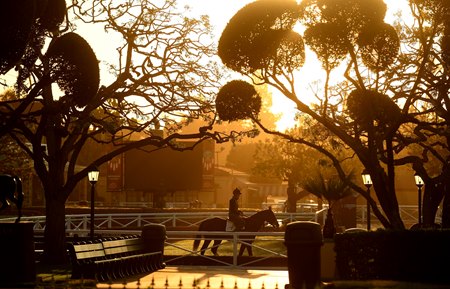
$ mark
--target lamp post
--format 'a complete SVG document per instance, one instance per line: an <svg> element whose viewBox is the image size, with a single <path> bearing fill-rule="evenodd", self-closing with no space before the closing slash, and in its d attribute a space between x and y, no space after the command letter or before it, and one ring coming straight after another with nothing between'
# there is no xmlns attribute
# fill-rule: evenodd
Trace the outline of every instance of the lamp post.
<svg viewBox="0 0 450 289"><path fill-rule="evenodd" d="M422 198L421 193L421 189L424 184L423 180L419 174L418 176L417 172L414 176L416 185L418 188L418 219L419 227L422 223L422 213L421 204Z"/></svg>
<svg viewBox="0 0 450 289"><path fill-rule="evenodd" d="M367 170L364 170L362 173L362 177L364 185L367 187L367 192L368 196L367 201L367 229L369 232L371 228L370 213L370 205L369 201L370 197L370 187L372 186L372 182L371 177Z"/></svg>
<svg viewBox="0 0 450 289"><path fill-rule="evenodd" d="M99 175L99 170L95 167L88 172L88 177L89 181L91 184L91 202L90 221L90 236L92 241L94 238L94 207L95 201L94 197L95 189L95 184L97 183Z"/></svg>

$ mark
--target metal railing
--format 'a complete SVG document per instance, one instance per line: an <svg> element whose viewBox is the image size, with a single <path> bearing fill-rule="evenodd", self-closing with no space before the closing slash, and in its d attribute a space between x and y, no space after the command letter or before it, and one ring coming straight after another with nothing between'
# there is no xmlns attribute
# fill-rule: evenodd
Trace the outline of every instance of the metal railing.
<svg viewBox="0 0 450 289"><path fill-rule="evenodd" d="M166 213L131 213L109 214L95 214L95 230L109 230L113 229L118 230L136 229L148 224L162 224L168 227L182 227L187 230L192 229L196 229L201 222L209 218L216 217L227 218L227 212L192 212L186 213L172 212ZM66 215L65 222L65 227L67 232L88 230L90 227L90 214L80 214L78 215ZM305 221L319 221L323 214L320 211L315 213L276 213L275 215L280 222ZM20 220L34 223L34 231L38 234L43 233L45 226L45 216L24 216ZM247 216L254 212L245 212Z"/></svg>
<svg viewBox="0 0 450 289"><path fill-rule="evenodd" d="M275 264L271 265L262 266L254 264L274 257L287 258L283 244L284 240L284 232L230 232L176 231L166 231L166 236L164 252L164 261L169 265L174 262L178 262L184 258L190 258L194 257L212 263L217 267L227 267L251 269L279 269L280 267ZM212 241L203 255L201 253L200 246L197 251L192 250L194 240L201 240L202 242L206 239L197 236L203 234L208 234L207 240L223 239L222 243L218 246L214 246ZM125 235L139 235L143 232L140 230L103 230L96 231L96 235L104 237L111 237ZM251 246L253 250L259 250L259 254L254 254L256 258L251 258L241 263L238 256L240 248L243 244ZM212 247L217 247L221 254L220 247L225 247L227 252L231 253L219 256L224 258L218 258L211 253ZM89 229L83 230L69 230L67 233L71 235L76 234L83 236L88 236ZM255 236L254 240L249 238L249 236ZM272 244L275 242L280 244L276 246ZM269 243L270 241L271 245L263 245Z"/></svg>
<svg viewBox="0 0 450 289"><path fill-rule="evenodd" d="M168 227L182 227L188 230L196 227L203 221L212 217L219 217L226 218L228 213L213 211L209 212L206 211L202 212L191 212L187 213L179 212L147 213L132 213L110 214L95 214L95 226L96 230L103 230L116 229L120 230L135 229L143 226L147 224L162 224ZM296 221L313 221L323 223L326 216L326 208L319 211L312 210L298 213L275 213L280 223L286 223ZM87 230L90 226L90 214L80 214L78 215L66 215L65 225L66 231L83 230ZM417 222L417 206L400 206L400 213L404 222L407 227ZM23 221L33 222L35 233L40 234L45 228L45 216L25 216L20 219ZM367 221L367 211L365 206L356 206L356 220L357 226L364 227ZM13 222L17 217L12 218L4 218L4 220ZM375 216L371 217L372 222L377 223ZM440 219L440 214L438 214L436 222L439 223ZM255 212L245 212L246 215L250 215Z"/></svg>

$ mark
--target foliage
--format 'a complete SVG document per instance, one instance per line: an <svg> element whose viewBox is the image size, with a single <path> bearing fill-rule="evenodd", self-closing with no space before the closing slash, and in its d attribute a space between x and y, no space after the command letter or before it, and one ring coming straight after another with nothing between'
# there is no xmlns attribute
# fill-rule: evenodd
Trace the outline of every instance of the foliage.
<svg viewBox="0 0 450 289"><path fill-rule="evenodd" d="M366 131L372 127L375 127L382 132L395 126L400 120L401 116L401 112L398 106L387 96L375 91L353 90L349 95L347 99L347 103L349 114L361 128Z"/></svg>
<svg viewBox="0 0 450 289"><path fill-rule="evenodd" d="M300 5L302 12L302 21L307 28L305 32L305 38L306 42L317 55L321 61L323 66L327 71L336 68L349 52L349 47L358 44L362 50L362 57L365 64L372 69L386 69L388 65L392 63L396 56L399 48L399 42L393 27L383 22L386 12L386 5L382 1L374 0L369 1L353 0L349 1L315 0L303 1Z"/></svg>
<svg viewBox="0 0 450 289"><path fill-rule="evenodd" d="M384 70L395 61L400 47L400 41L394 28L386 23L377 23L365 29L358 38L358 44L361 48L361 56L364 64L370 69L374 71Z"/></svg>
<svg viewBox="0 0 450 289"><path fill-rule="evenodd" d="M79 35L71 32L63 35L52 42L47 52L50 68L50 77L52 81L57 83L64 92L64 97L59 101L72 102L80 108L88 104L96 94L99 86L99 71L98 62L94 53L88 43Z"/></svg>
<svg viewBox="0 0 450 289"><path fill-rule="evenodd" d="M450 257L450 252L448 248L448 242L450 238L450 230L378 230L374 232L354 232L335 235L336 267L342 279L363 280L397 280L429 284L449 284L449 276L441 265L434 261L436 256L440 256L445 259Z"/></svg>
<svg viewBox="0 0 450 289"><path fill-rule="evenodd" d="M302 185L304 189L320 198L325 198L329 205L330 210L335 202L350 195L352 192L351 188L343 181L337 176L328 176L326 177L320 172L315 175L317 176L307 179ZM352 175L347 176L349 179L353 178Z"/></svg>
<svg viewBox="0 0 450 289"><path fill-rule="evenodd" d="M228 67L253 80L255 85L269 85L293 102L298 111L299 121L309 118L315 120L305 125L314 133L310 135L286 133L266 128L258 119L252 119L263 131L302 145L306 145L322 154L333 166L340 179L367 199L377 217L386 228L404 229L400 214L395 187L395 167L408 164L426 180L424 207L427 222L433 223L437 207L444 195L448 195L449 182L445 176L450 172L448 161L448 92L450 88L448 77L448 34L450 30L448 1L436 1L418 0L409 2L413 22L405 23L399 19L393 24L384 23L387 7L382 0L305 0L298 5L299 14L268 12L270 19L259 16L257 26L246 25L243 15L254 15L258 17L257 4L244 6L230 21L222 34L219 51L233 51L233 54L218 54ZM302 23L305 29L303 36L305 44L315 52L325 71L324 80L316 83L324 86L307 92L298 90L296 85L300 82L290 66L273 68L262 60L256 66L250 61L253 54L244 49L232 49L236 47L251 47L255 38L273 33L272 25L277 22L288 23L283 30L295 32L295 23ZM370 172L381 210L359 182L348 180L344 164L352 159L356 167L360 164ZM274 35L265 38L267 47L280 48L280 39ZM444 222L450 227L450 197L444 203ZM438 175L429 175L430 161L438 161L441 169ZM338 147L352 152L342 159L329 147ZM331 86L331 73L342 72L341 81ZM303 95L309 92L318 100L315 104L305 103ZM328 147L312 138L314 134L330 142ZM229 33L241 29L242 33ZM270 56L276 59L278 54L274 53ZM284 16L290 16L291 20L285 20Z"/></svg>
<svg viewBox="0 0 450 289"><path fill-rule="evenodd" d="M261 109L261 98L257 93L254 87L248 83L243 81L236 80L229 82L222 87L216 97L216 110L221 120L226 121L242 120L247 118L256 117Z"/></svg>
<svg viewBox="0 0 450 289"><path fill-rule="evenodd" d="M37 17L37 2L33 0L7 0L2 4L4 5L0 13L0 32L2 36L2 42L7 45L1 45L0 50L0 74L5 73L15 66L20 60L25 51L32 29Z"/></svg>
<svg viewBox="0 0 450 289"><path fill-rule="evenodd" d="M311 169L319 165L320 155L304 146L287 142L280 138L275 138L272 140L267 139L266 141L258 143L254 157L255 159L252 171L252 176L260 176L264 178L277 178L283 180L289 180L293 185L297 185L310 176Z"/></svg>
<svg viewBox="0 0 450 289"><path fill-rule="evenodd" d="M154 2L150 1L72 1L66 5L64 0L53 0L41 1L37 7L37 0L5 1L2 13L0 28L8 45L1 46L0 74L7 74L13 67L17 70L16 91L13 98L0 102L0 136L9 135L16 143L33 161L35 172L41 181L45 194L47 220L44 241L45 262L54 263L64 262L66 257L64 216L66 200L78 183L86 178L88 170L93 166L99 167L128 150L148 145L159 147L170 147L181 151L193 148L177 146L179 139L192 139L197 144L207 139L214 139L219 142L226 142L232 136L213 132L212 128L217 118L214 112L214 98L222 77L218 64L210 60L215 51L211 43L211 28L207 17L190 18L171 0ZM97 55L82 35L75 32L77 25L107 33L110 40L110 55ZM202 120L202 126L192 133L181 133L181 129L195 120ZM105 145L99 154L84 152L94 143L98 146ZM82 170L75 169L83 155L91 156ZM99 67L107 77L99 82ZM239 137L240 132L236 132L232 137ZM54 84L58 84L60 89L54 89ZM107 62L108 71L103 70ZM45 143L48 149L41 147Z"/></svg>
<svg viewBox="0 0 450 289"><path fill-rule="evenodd" d="M304 48L300 35L290 32L299 15L297 5L295 1L291 0L275 1L277 0L263 0L253 2L248 4L234 15L223 32L219 41L218 54L226 66L238 72L246 73L250 73L263 68L273 69L278 71L284 67L288 66L290 71L303 65L304 59Z"/></svg>
<svg viewBox="0 0 450 289"><path fill-rule="evenodd" d="M255 152L257 148L257 143L244 143L242 144L238 144L232 147L226 159L226 166L233 169L240 171L249 173L250 172L254 162L254 158Z"/></svg>

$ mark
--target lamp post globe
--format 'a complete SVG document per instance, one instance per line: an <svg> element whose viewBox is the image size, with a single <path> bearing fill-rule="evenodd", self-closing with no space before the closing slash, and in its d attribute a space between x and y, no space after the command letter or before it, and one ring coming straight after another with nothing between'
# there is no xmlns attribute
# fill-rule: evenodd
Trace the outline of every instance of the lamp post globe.
<svg viewBox="0 0 450 289"><path fill-rule="evenodd" d="M369 201L370 195L370 189L372 185L372 182L370 173L366 170L364 170L361 175L362 176L363 184L366 186L367 190L368 197L367 202L367 229L369 232L371 228L370 211L370 205Z"/></svg>
<svg viewBox="0 0 450 289"><path fill-rule="evenodd" d="M97 167L93 167L88 173L88 179L91 185L91 200L90 221L90 237L92 241L94 238L94 229L95 217L94 213L95 199L95 184L97 183L99 175L99 171Z"/></svg>
<svg viewBox="0 0 450 289"><path fill-rule="evenodd" d="M416 173L414 176L416 186L418 187L418 221L419 227L422 223L422 201L421 190L424 184L424 182L420 175Z"/></svg>

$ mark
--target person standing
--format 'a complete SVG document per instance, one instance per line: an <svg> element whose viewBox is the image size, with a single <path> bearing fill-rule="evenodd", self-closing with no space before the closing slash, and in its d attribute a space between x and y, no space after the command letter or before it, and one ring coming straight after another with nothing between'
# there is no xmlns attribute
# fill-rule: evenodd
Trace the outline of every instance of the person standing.
<svg viewBox="0 0 450 289"><path fill-rule="evenodd" d="M233 191L233 195L229 202L229 209L228 214L229 220L233 222L236 228L236 231L240 231L244 229L245 223L245 219L243 215L242 211L239 210L238 200L239 200L241 193L239 189L236 187Z"/></svg>

